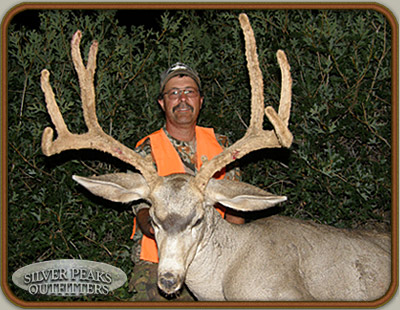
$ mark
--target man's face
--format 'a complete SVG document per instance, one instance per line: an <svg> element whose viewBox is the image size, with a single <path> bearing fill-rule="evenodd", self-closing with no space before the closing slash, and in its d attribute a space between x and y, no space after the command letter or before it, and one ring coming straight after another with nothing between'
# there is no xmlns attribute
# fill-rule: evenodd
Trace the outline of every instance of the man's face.
<svg viewBox="0 0 400 310"><path fill-rule="evenodd" d="M167 125L172 125L175 127L185 127L195 125L203 102L203 97L200 96L198 87L195 81L191 78L187 76L177 76L170 79L166 84L164 88L164 94L162 99L157 100L164 111L166 116Z"/></svg>

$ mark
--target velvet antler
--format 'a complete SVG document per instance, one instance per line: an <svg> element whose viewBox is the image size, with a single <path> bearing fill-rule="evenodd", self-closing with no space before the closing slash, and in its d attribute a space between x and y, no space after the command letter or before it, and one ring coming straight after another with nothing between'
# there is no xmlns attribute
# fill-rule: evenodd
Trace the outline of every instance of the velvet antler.
<svg viewBox="0 0 400 310"><path fill-rule="evenodd" d="M139 170L150 186L159 178L150 157L144 158L135 152L104 132L98 122L96 112L94 78L96 67L96 57L98 48L98 44L95 40L92 44L89 52L87 66L85 67L83 63L80 51L81 32L78 30L73 36L71 43L71 53L74 65L77 72L81 91L81 96L82 106L85 122L88 129L87 133L81 134L74 134L69 131L64 121L56 101L55 96L49 81L49 71L45 69L41 74L41 86L44 93L48 112L57 132L57 138L53 140L54 133L52 128L48 127L44 130L42 138L42 149L44 154L48 156L59 153L66 150L93 149L105 152L133 166Z"/></svg>
<svg viewBox="0 0 400 310"><path fill-rule="evenodd" d="M244 136L239 140L209 161L205 162L196 176L194 182L200 189L204 190L208 182L216 172L235 160L240 158L253 151L265 148L271 148L290 147L293 137L288 128L291 104L291 93L292 81L290 73L290 67L285 54L281 49L277 53L277 57L280 67L282 76L280 105L278 114L271 106L264 109L263 82L262 74L259 65L254 34L248 18L246 14L240 14L239 18L245 39L246 55L251 87L251 117L250 124ZM263 131L263 123L264 113L272 124L275 130Z"/></svg>

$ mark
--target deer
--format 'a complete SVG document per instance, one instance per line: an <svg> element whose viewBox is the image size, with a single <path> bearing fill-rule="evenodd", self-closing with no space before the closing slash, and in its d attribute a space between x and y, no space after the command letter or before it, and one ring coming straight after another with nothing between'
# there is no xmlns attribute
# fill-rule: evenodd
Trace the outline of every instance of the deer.
<svg viewBox="0 0 400 310"><path fill-rule="evenodd" d="M262 72L259 65L254 34L247 15L240 13L239 20L245 37L245 49L251 89L251 119L245 135L212 159L206 160L196 175L174 174L163 177L157 175L151 156L143 157L104 132L99 124L96 114L94 80L98 42L94 40L89 51L87 65L83 64L80 49L82 33L78 30L73 36L71 43L71 56L79 78L83 115L88 131L82 134L70 133L59 110L49 79L49 71L44 69L41 74L41 85L48 111L57 134L55 140L53 127L45 127L42 138L42 150L47 157L68 150L91 149L107 153L136 168L138 172L130 173L120 172L86 177L73 175L73 179L92 193L113 202L126 203L143 199L150 203L150 215L158 248L159 257L157 285L165 295L172 296L178 294L184 282L198 300L223 301L373 301L385 295L391 285L391 241L389 234L357 230L348 230L278 215L269 216L241 225L231 224L224 220L213 207L216 202L238 211L248 212L267 209L288 200L286 196L275 195L255 186L241 182L214 179L213 175L229 164L253 151L269 148L289 148L294 138L288 127L291 107L292 81L289 64L285 53L281 49L276 53L281 72L281 94L278 113L272 106L264 107ZM264 113L273 126L272 130L263 130Z"/></svg>

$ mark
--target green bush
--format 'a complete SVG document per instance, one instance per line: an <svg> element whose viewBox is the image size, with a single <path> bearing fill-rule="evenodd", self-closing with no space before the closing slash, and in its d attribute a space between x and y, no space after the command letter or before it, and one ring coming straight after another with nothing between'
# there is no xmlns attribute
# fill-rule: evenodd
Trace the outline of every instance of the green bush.
<svg viewBox="0 0 400 310"><path fill-rule="evenodd" d="M57 101L70 131L85 132L80 104L78 80L72 65L69 45L73 33L80 28L83 33L81 48L85 60L92 40L99 40L96 77L97 115L105 131L131 148L138 140L163 125L163 115L156 102L160 73L173 63L182 61L196 68L202 79L206 101L198 123L204 126L211 126L234 141L243 135L249 122L250 88L244 53L244 41L237 17L240 11L165 11L152 26L127 27L119 24L116 11L43 10L39 12L40 25L33 29L10 23L8 31L8 265L10 277L18 268L37 261L66 258L80 258L108 263L119 267L129 275L132 269L130 238L133 216L129 206L109 203L90 195L71 180L72 174L87 175L127 169L125 165L103 154L90 151L70 152L48 158L41 153L40 142L44 128L51 125L39 83L41 70L47 67ZM265 101L277 109L280 95L280 71L274 55L279 48L285 50L292 68L293 86L293 102L290 124L295 140L290 150L266 150L253 153L240 161L244 180L277 194L287 195L289 200L279 211L283 214L341 227L358 227L365 223L386 221L391 205L391 26L382 14L371 10L258 10L247 12L256 36L260 65L264 75ZM82 300L126 300L131 297L126 285L109 296L86 297ZM39 299L16 288L14 293L25 301ZM39 300L53 300L58 298L40 297Z"/></svg>

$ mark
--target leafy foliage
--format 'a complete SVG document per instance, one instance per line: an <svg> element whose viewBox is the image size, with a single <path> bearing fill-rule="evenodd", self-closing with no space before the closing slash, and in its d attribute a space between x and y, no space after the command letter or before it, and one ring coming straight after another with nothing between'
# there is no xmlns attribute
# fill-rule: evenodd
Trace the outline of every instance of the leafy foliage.
<svg viewBox="0 0 400 310"><path fill-rule="evenodd" d="M86 58L92 40L99 40L96 77L97 115L105 131L128 146L134 146L137 140L163 126L163 115L156 102L160 73L178 60L196 68L202 79L205 102L199 123L204 126L211 126L234 141L243 135L249 122L250 89L244 52L244 42L238 20L239 11L166 11L158 17L156 26L120 26L115 11L48 10L39 12L40 27L29 29L10 23L8 39L8 245L9 275L21 267L36 261L66 258L80 258L108 263L119 267L129 275L132 269L130 236L133 216L129 206L108 203L90 195L72 181L71 175L97 174L127 169L123 164L105 155L89 151L69 152L48 158L41 153L40 142L43 129L51 124L39 83L41 70L47 67L58 104L68 126L74 132L85 132L80 104L78 80L72 64L69 42L77 28L83 31L82 52ZM280 213L340 227L356 227L366 222L387 221L391 203L391 28L385 17L378 12L365 10L361 11L266 10L248 12L256 37L261 68L263 72L266 103L278 108L280 91L280 72L274 55L279 48L285 50L292 68L293 86L293 104L290 126L296 140L290 150L267 150L254 153L240 161L244 181L290 197ZM85 297L84 300L126 300L132 297L126 285L109 296ZM25 300L38 300L37 296L15 290L16 295Z"/></svg>

